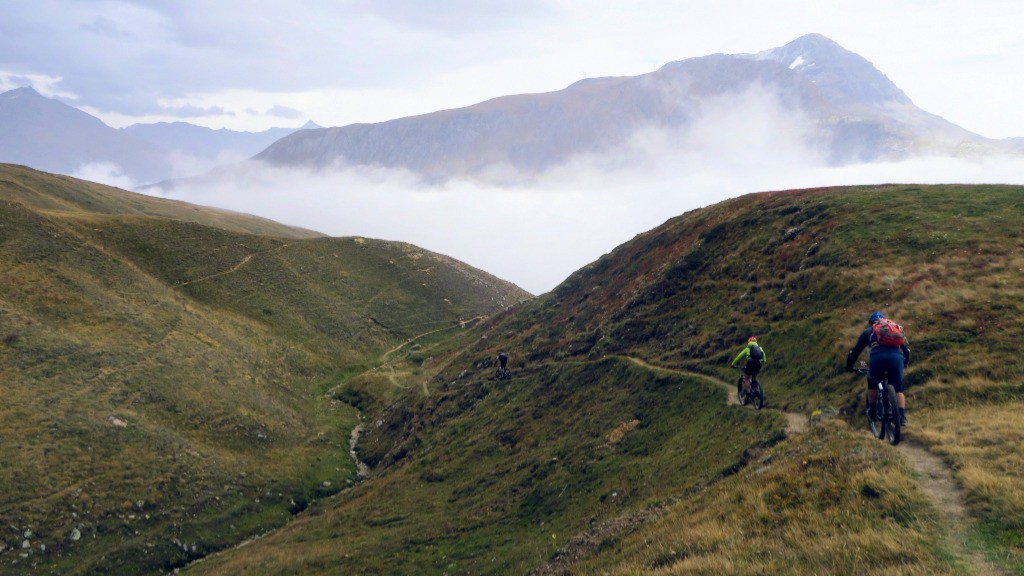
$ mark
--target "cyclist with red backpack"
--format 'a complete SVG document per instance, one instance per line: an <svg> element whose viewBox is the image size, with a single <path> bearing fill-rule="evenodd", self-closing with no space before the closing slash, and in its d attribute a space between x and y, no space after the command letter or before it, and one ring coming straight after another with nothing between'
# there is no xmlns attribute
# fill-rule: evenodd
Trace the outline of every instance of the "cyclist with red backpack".
<svg viewBox="0 0 1024 576"><path fill-rule="evenodd" d="M759 345L756 337L750 337L747 344L733 360L730 366L735 367L740 363L745 361L744 372L744 390L748 395L751 391L751 380L757 381L757 376L763 366L766 362L766 356L763 350Z"/></svg>
<svg viewBox="0 0 1024 576"><path fill-rule="evenodd" d="M850 350L846 362L846 371L854 371L853 365L865 347L871 347L868 377L868 387L867 400L869 417L874 420L878 393L874 385L885 377L896 390L899 416L901 425L906 425L905 406L906 402L903 387L903 373L910 360L910 351L903 328L879 312L873 312L868 319L868 327L860 336L854 348Z"/></svg>

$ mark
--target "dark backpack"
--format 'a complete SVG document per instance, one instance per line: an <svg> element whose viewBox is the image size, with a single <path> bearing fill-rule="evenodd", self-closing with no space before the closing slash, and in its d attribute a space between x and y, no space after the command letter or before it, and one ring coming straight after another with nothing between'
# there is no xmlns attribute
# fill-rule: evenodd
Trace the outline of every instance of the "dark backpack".
<svg viewBox="0 0 1024 576"><path fill-rule="evenodd" d="M874 324L873 330L876 342L881 346L888 347L901 347L905 341L905 335L902 327L889 319L883 318Z"/></svg>
<svg viewBox="0 0 1024 576"><path fill-rule="evenodd" d="M754 346L749 347L749 359L762 364L764 358L764 354L762 350L759 346L755 344Z"/></svg>

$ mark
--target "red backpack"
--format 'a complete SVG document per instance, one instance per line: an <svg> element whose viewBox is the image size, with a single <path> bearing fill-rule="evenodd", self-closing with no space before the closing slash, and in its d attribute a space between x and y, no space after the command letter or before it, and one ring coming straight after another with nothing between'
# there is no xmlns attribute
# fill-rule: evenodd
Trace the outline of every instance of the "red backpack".
<svg viewBox="0 0 1024 576"><path fill-rule="evenodd" d="M881 346L890 347L901 347L905 341L904 329L890 319L884 318L874 324L873 330L876 342Z"/></svg>

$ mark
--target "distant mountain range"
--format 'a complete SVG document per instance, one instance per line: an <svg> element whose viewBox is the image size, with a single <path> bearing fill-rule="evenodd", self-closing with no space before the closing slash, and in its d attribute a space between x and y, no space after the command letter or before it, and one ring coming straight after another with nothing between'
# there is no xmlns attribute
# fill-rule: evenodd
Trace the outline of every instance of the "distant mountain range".
<svg viewBox="0 0 1024 576"><path fill-rule="evenodd" d="M80 175L85 165L105 163L116 167L137 184L157 182L168 190L180 179L207 173L210 179L234 178L235 171L227 167L250 158L277 166L320 168L359 165L407 169L432 182L502 170L511 175L530 175L548 170L580 155L616 153L641 130L653 129L682 134L727 98L752 93L771 95L793 122L802 122L805 145L831 165L898 160L920 155L977 156L995 153L1024 154L1024 138L990 140L916 107L908 96L867 60L819 34L809 34L778 48L755 54L718 54L672 62L656 71L638 76L583 79L558 92L504 96L466 107L376 123L322 128L310 122L300 129L277 128L257 133L215 130L185 123L138 124L114 130L91 115L24 87L0 94L0 160L58 173Z"/></svg>
<svg viewBox="0 0 1024 576"><path fill-rule="evenodd" d="M19 88L0 94L0 162L21 164L50 172L72 175L93 164L110 164L134 181L142 183L203 173L220 164L238 162L254 155L278 139L297 131L290 128L276 128L256 133L211 129L182 122L149 124L137 124L121 129L112 128L93 116L59 101L42 96L32 88ZM310 122L301 128L320 128Z"/></svg>
<svg viewBox="0 0 1024 576"><path fill-rule="evenodd" d="M259 132L246 132L221 129L216 130L184 122L144 124L135 124L122 129L122 132L161 147L177 155L212 161L221 164L245 160L260 152L276 141L299 130L322 128L314 122L309 121L300 128L273 128Z"/></svg>
<svg viewBox="0 0 1024 576"><path fill-rule="evenodd" d="M810 34L781 47L757 54L713 55L669 63L657 71L638 76L585 79L557 92L500 97L467 107L377 123L303 131L281 139L254 158L276 165L322 167L341 165L373 165L409 169L431 180L479 173L496 166L507 166L521 172L543 171L580 154L608 153L623 145L640 129L686 130L717 99L754 90L776 95L785 110L805 119L810 129L806 141L832 165L899 159L921 154L966 155L1020 149L1011 142L987 139L918 108L897 86L865 59L821 35Z"/></svg>
<svg viewBox="0 0 1024 576"><path fill-rule="evenodd" d="M71 175L90 164L107 163L116 164L125 174L138 181L149 181L173 172L169 153L157 145L134 137L110 127L91 115L55 100L43 97L32 88L20 88L0 94L0 162L21 164L45 171Z"/></svg>

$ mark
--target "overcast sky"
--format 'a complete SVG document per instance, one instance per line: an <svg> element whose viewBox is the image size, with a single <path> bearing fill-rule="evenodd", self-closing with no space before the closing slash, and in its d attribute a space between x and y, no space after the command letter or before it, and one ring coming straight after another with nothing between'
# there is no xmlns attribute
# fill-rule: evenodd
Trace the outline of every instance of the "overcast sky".
<svg viewBox="0 0 1024 576"><path fill-rule="evenodd" d="M533 0L0 0L0 91L30 84L43 94L84 109L116 127L142 122L183 120L210 127L251 130L300 125L310 118L324 127L378 121L467 105L500 95L558 90L586 77L644 74L672 61L718 53L752 53L780 46L808 33L821 33L872 62L920 107L988 138L1024 135L1024 4L1018 0L869 0L834 2L818 0L625 0L621 1ZM921 158L899 163L828 167L800 142L800 125L792 125L773 98L750 94L741 102L723 101L686 134L636 134L631 164L619 158L580 158L525 186L511 186L464 180L424 188L408 173L363 168L323 174L248 166L213 182L176 190L174 198L252 213L338 236L359 235L410 242L463 260L538 293L550 290L573 271L616 246L682 212L745 193L788 188L891 182L1024 184L1024 161L1014 158ZM84 166L77 176L132 188L114 165Z"/></svg>
<svg viewBox="0 0 1024 576"><path fill-rule="evenodd" d="M642 74L675 60L715 53L756 52L782 45L806 33L820 32L871 61L922 108L988 137L1024 136L1024 3L1014 0L871 0L833 2L818 0L677 0L582 1L578 0L37 0L0 0L0 90L31 84L46 95L59 97L118 127L141 121L184 120L201 125L247 130L299 125L309 118L324 126L376 121L465 105L504 94L558 90L584 77Z"/></svg>

